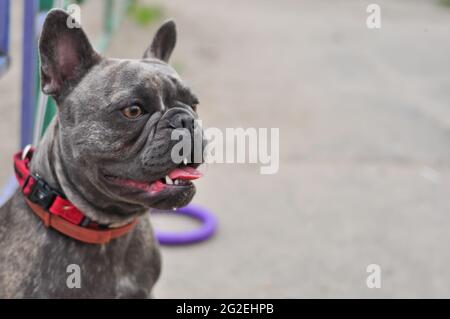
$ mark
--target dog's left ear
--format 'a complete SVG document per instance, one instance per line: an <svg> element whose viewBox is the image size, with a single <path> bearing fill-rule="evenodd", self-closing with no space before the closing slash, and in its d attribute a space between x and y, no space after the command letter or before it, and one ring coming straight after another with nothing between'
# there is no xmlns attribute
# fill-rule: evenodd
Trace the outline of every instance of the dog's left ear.
<svg viewBox="0 0 450 319"><path fill-rule="evenodd" d="M101 59L100 55L95 52L86 35L79 25L70 24L72 18L69 14L62 10L55 9L50 11L47 16L44 24L39 44L40 57L41 63L41 83L43 92L56 98L71 88L73 84L80 80L87 72L91 67L98 63Z"/></svg>
<svg viewBox="0 0 450 319"><path fill-rule="evenodd" d="M176 25L173 20L169 20L162 25L158 30L155 36L151 45L144 54L144 58L155 58L163 61L167 63L169 60L175 47L177 38Z"/></svg>

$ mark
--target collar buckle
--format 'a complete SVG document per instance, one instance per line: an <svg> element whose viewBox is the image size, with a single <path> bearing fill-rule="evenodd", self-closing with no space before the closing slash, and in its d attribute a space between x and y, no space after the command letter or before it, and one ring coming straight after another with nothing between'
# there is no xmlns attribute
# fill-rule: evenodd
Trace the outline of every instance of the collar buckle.
<svg viewBox="0 0 450 319"><path fill-rule="evenodd" d="M55 200L58 195L39 175L35 174L30 174L25 184L26 186L30 181L31 178L35 181L31 187L30 192L28 195L28 199L32 202L38 205L47 211L49 209Z"/></svg>

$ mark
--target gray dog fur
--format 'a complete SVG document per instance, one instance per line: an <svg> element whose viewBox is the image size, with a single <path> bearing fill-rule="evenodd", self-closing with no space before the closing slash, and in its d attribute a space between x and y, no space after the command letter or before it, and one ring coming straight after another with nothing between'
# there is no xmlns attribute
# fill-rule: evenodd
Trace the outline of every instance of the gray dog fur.
<svg viewBox="0 0 450 319"><path fill-rule="evenodd" d="M81 28L68 29L67 24L68 14L61 10L53 10L47 15L40 41L42 91L57 100L58 114L48 129L33 158L31 171L40 175L54 188L59 190L89 218L103 224L123 225L138 217L144 216L149 208L167 209L187 205L196 192L193 185L167 189L155 196L117 185L109 176L147 182L161 179L177 166L171 159L171 133L176 128L187 128L186 123L197 118L196 109L197 99L183 83L175 71L167 64L176 42L175 24L170 20L161 27L141 60L125 60L104 58L95 52ZM148 218L141 218L133 231L105 245L92 245L81 243L44 226L27 205L19 190L8 203L0 209L0 298L148 298L160 274L161 264L159 249ZM67 288L67 265L75 264L81 266L81 289ZM137 102L144 107L145 114L139 118L131 120L123 116L120 110Z"/></svg>

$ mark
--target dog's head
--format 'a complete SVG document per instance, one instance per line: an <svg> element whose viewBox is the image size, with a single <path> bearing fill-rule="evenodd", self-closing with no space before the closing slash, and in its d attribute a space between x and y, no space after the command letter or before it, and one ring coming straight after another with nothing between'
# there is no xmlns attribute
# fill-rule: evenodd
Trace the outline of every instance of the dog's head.
<svg viewBox="0 0 450 319"><path fill-rule="evenodd" d="M125 60L104 58L95 52L82 28L69 28L67 22L70 16L62 10L52 10L48 15L43 28L40 45L42 91L56 99L58 106L58 137L62 160L73 185L79 188L88 201L106 208L110 205L114 213L141 211L143 206L164 209L184 206L189 203L196 191L192 181L200 176L196 169L199 163L192 163L189 153L188 163L173 160L172 148L178 142L171 137L174 130L184 130L191 133L196 130L197 108L198 100L168 63L176 42L176 31L174 22L170 21L161 26L142 60Z"/></svg>

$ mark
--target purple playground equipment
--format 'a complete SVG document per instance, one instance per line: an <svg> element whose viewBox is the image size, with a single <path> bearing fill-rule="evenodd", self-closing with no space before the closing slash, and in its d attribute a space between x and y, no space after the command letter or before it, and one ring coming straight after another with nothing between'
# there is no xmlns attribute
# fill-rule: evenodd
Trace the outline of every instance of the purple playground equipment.
<svg viewBox="0 0 450 319"><path fill-rule="evenodd" d="M24 4L23 49L22 58L23 62L22 77L22 96L20 126L20 146L22 150L28 145L36 145L45 129L45 117L52 117L54 113L47 109L52 107L52 101L47 101L47 97L40 95L39 88L37 40L39 30L46 12L45 5L50 1L26 0ZM182 233L176 233L156 231L156 236L162 245L185 245L206 240L213 236L217 229L217 220L215 216L205 209L195 205L190 205L173 212L169 212L196 219L202 223L201 229ZM9 62L10 6L10 0L0 0L0 76L7 71ZM114 26L118 26L119 17L111 17L113 7L117 0L105 0L105 31L99 45L100 49L105 47L112 33ZM0 205L6 202L14 193L18 186L15 178L11 177L5 186L0 191ZM53 7L63 7L71 1L53 0ZM122 0L124 9L129 0ZM122 15L127 10L123 10Z"/></svg>
<svg viewBox="0 0 450 319"><path fill-rule="evenodd" d="M218 224L216 217L204 208L192 204L188 206L177 210L177 214L196 219L202 223L202 227L198 229L192 231L181 233L177 233L165 232L156 230L156 236L162 245L180 245L189 244L206 240L212 236L215 232Z"/></svg>

